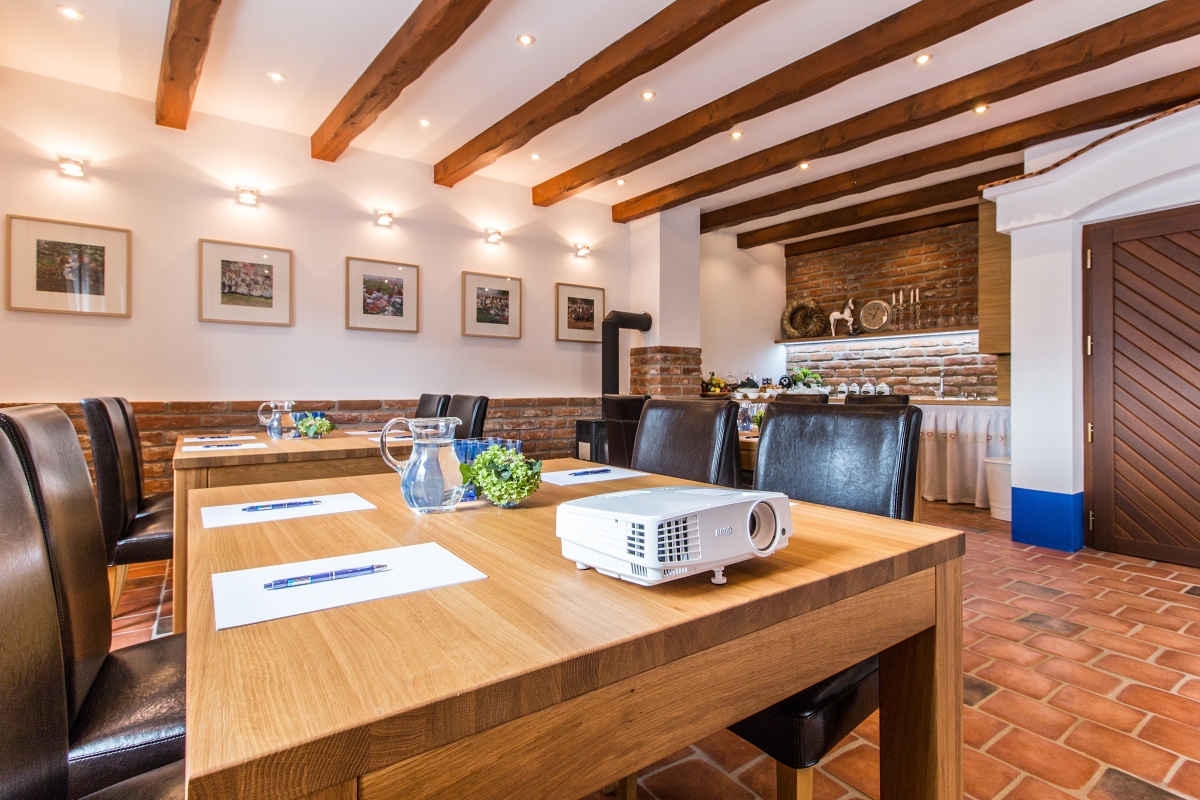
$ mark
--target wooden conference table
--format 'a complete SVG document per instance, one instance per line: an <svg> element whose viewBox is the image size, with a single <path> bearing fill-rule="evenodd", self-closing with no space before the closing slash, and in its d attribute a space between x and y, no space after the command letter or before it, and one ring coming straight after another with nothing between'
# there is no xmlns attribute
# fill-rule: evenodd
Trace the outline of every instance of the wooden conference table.
<svg viewBox="0 0 1200 800"><path fill-rule="evenodd" d="M174 486L173 596L175 607L172 623L175 634L185 632L187 624L187 513L189 492L194 489L386 473L393 472L380 457L378 441L372 441L372 435L350 435L340 430L316 440L304 439L272 440L263 432L228 434L232 436L254 436L254 442L242 439L206 439L202 441L186 442L187 434L178 438L173 458ZM268 447L251 449L217 448L185 452L183 447L224 444L251 444L264 442ZM396 457L406 456L411 447L410 439L388 446Z"/></svg>
<svg viewBox="0 0 1200 800"><path fill-rule="evenodd" d="M726 568L727 585L713 586L708 573L649 588L578 569L562 556L555 532L556 505L566 500L598 493L684 482L653 476L564 487L547 484L515 510L471 502L450 514L418 516L407 509L391 476L367 476L192 491L188 508L191 592L187 671L187 774L189 798L394 798L557 798L575 800L874 653L881 652L881 800L962 800L961 558L966 542L959 532L806 504L792 506L793 537L786 550ZM215 632L211 574L434 541L489 576L481 580ZM204 530L201 507L354 491L378 507L373 510ZM545 463L547 472L591 465L567 458Z"/></svg>

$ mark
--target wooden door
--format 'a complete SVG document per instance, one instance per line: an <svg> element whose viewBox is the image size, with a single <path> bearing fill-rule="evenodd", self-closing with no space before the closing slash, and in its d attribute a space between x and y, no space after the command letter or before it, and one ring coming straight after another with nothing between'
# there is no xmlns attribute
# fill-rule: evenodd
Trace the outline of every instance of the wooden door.
<svg viewBox="0 0 1200 800"><path fill-rule="evenodd" d="M1085 417L1093 426L1090 443L1085 444L1085 479L1093 530L1091 543L1099 549L1200 567L1200 205L1090 226L1084 230L1084 248L1090 248L1091 269L1085 270L1085 348L1090 333L1092 356L1085 358Z"/></svg>

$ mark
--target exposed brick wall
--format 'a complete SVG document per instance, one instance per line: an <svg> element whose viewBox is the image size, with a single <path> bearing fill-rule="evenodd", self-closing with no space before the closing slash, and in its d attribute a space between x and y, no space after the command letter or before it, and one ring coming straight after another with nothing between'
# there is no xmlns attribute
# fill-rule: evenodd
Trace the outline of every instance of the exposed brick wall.
<svg viewBox="0 0 1200 800"><path fill-rule="evenodd" d="M256 417L258 401L191 402L187 401L147 402L133 402L142 442L145 465L145 491L150 492L171 491L173 478L171 462L177 438L182 435L224 433L263 430ZM541 459L575 456L575 420L601 417L599 398L573 398L556 397L552 398L490 398L484 435L523 440L523 452ZM318 400L297 402L297 410L326 411L329 419L337 425L350 427L371 423L382 423L398 416L410 416L416 408L417 399L384 399L380 400ZM56 404L68 414L79 436L81 445L90 464L90 448L81 407L75 403ZM0 403L9 407L17 403Z"/></svg>
<svg viewBox="0 0 1200 800"><path fill-rule="evenodd" d="M631 371L630 378L630 394L649 394L656 398L688 396L698 396L700 392L701 368L701 348L658 346L632 348L630 352Z"/></svg>
<svg viewBox="0 0 1200 800"><path fill-rule="evenodd" d="M802 366L817 371L828 384L857 382L860 386L867 380L874 384L885 382L893 392L928 397L935 396L944 370L946 396L956 396L974 393L982 397L997 396L997 356L978 353L978 333L961 333L907 338L849 339L786 345L788 371Z"/></svg>
<svg viewBox="0 0 1200 800"><path fill-rule="evenodd" d="M971 222L808 254L790 257L786 262L786 303L803 296L816 300L826 314L841 311L847 297L855 297L857 310L867 301L874 299L891 300L892 292L920 288L922 303L922 329L934 328L939 317L949 317L952 305L977 303L978 245L978 224Z"/></svg>

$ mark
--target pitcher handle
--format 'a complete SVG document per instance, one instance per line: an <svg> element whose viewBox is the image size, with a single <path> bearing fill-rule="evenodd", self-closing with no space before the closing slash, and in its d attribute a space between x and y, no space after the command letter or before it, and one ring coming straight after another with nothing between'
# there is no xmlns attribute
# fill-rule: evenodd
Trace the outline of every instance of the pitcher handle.
<svg viewBox="0 0 1200 800"><path fill-rule="evenodd" d="M409 422L407 418L399 417L391 419L383 428L380 437L380 450L382 458L390 467L398 472L402 471L405 462L398 462L391 454L388 448L388 436L392 427L398 423L402 423L407 426Z"/></svg>
<svg viewBox="0 0 1200 800"><path fill-rule="evenodd" d="M272 405L272 401L266 401L259 405L257 415L261 424L266 425L270 422L270 416L264 416L263 411L263 407Z"/></svg>

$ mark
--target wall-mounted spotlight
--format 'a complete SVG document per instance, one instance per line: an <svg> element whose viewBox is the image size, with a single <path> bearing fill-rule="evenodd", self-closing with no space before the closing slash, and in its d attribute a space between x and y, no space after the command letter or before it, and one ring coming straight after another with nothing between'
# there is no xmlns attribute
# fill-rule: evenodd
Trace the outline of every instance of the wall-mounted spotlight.
<svg viewBox="0 0 1200 800"><path fill-rule="evenodd" d="M591 250L590 246L585 243L574 243L575 251L575 256L578 258L585 258L590 254Z"/></svg>
<svg viewBox="0 0 1200 800"><path fill-rule="evenodd" d="M503 237L501 230L491 228L487 228L485 231L485 241L490 244L499 244Z"/></svg>
<svg viewBox="0 0 1200 800"><path fill-rule="evenodd" d="M248 187L236 187L236 197L238 203L248 205L257 205L259 196L259 190Z"/></svg>
<svg viewBox="0 0 1200 800"><path fill-rule="evenodd" d="M61 173L66 176L78 178L84 177L84 163L83 159L75 157L59 156L58 167Z"/></svg>
<svg viewBox="0 0 1200 800"><path fill-rule="evenodd" d="M392 226L394 219L394 215L392 211L384 209L380 209L376 208L374 212L376 216L376 224L380 226Z"/></svg>

